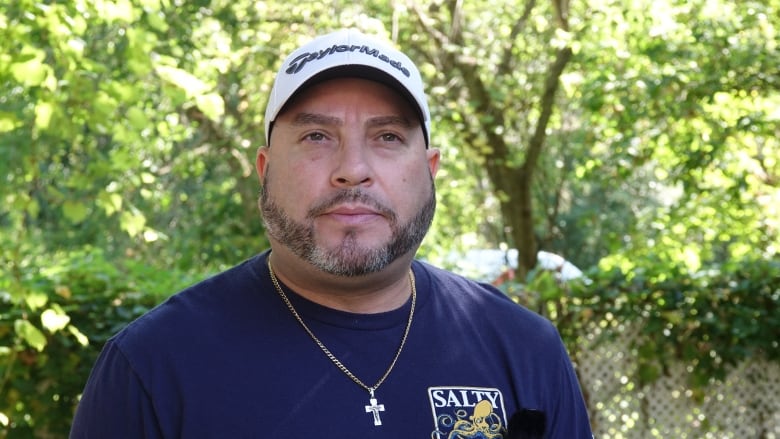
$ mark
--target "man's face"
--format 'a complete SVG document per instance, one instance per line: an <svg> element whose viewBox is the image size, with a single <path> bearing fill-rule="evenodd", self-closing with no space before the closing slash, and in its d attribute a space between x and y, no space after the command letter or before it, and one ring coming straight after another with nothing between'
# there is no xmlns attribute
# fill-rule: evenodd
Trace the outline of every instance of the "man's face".
<svg viewBox="0 0 780 439"><path fill-rule="evenodd" d="M270 142L272 147L263 148L258 155L257 168L263 183L260 205L270 239L287 247L297 256L328 273L345 276L356 276L379 271L400 256L416 251L431 223L435 208L433 178L438 168L439 150L425 148L425 137L415 110L394 90L377 82L352 78L341 78L320 83L300 93L275 120Z"/></svg>

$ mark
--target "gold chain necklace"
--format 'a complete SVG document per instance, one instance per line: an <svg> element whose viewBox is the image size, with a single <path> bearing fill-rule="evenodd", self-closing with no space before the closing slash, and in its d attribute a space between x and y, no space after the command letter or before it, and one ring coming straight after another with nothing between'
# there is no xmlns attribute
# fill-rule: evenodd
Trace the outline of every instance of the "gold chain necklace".
<svg viewBox="0 0 780 439"><path fill-rule="evenodd" d="M410 268L409 275L412 294L412 300L411 307L407 323L401 341L393 359L385 372L379 380L372 386L368 386L350 371L319 339L304 322L281 287L272 267L269 254L267 258L267 263L271 279L274 286L284 302L295 318L305 331L337 368L350 378L354 382L369 392L369 405L364 406L366 413L372 413L375 427L382 425L379 411L385 411L384 404L379 404L375 396L375 392L390 374L396 363L406 342L413 319L416 302L416 290L414 274Z"/></svg>

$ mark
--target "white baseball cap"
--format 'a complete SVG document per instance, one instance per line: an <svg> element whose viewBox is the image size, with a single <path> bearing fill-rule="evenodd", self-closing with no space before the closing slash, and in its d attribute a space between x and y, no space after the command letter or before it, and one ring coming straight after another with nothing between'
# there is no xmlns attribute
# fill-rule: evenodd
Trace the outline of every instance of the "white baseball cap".
<svg viewBox="0 0 780 439"><path fill-rule="evenodd" d="M343 29L319 37L300 47L287 57L277 74L269 99L265 115L265 127L266 145L270 146L270 135L273 123L285 105L299 91L315 83L328 79L343 77L358 77L377 81L393 87L402 93L418 112L425 137L427 148L430 143L430 114L420 73L414 64L406 55L382 41L364 34L355 29Z"/></svg>

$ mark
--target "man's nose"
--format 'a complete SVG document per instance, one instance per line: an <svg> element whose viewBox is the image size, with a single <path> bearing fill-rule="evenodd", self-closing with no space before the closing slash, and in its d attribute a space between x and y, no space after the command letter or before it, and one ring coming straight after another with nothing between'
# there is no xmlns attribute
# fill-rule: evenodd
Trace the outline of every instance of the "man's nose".
<svg viewBox="0 0 780 439"><path fill-rule="evenodd" d="M334 186L345 187L351 187L361 185L369 185L373 180L372 174L373 172L372 167L369 161L368 152L365 146L365 139L353 136L343 138L338 152L335 157L336 161L331 181Z"/></svg>

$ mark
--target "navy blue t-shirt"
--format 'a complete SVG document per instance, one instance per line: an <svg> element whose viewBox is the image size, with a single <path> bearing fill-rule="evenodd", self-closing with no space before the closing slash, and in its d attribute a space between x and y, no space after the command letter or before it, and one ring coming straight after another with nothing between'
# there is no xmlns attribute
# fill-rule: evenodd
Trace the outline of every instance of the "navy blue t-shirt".
<svg viewBox="0 0 780 439"><path fill-rule="evenodd" d="M413 323L405 346L392 372L375 393L376 405L369 404L369 394L334 365L294 318L272 285L266 263L266 252L177 294L126 327L106 344L87 383L72 426L71 438L433 438L502 438L510 417L523 407L544 413L546 438L576 439L593 437L578 383L557 331L550 322L514 303L499 291L415 260L413 266L418 295ZM353 374L370 386L382 376L395 355L408 319L411 301L391 312L365 315L328 309L283 288L310 329Z"/></svg>

